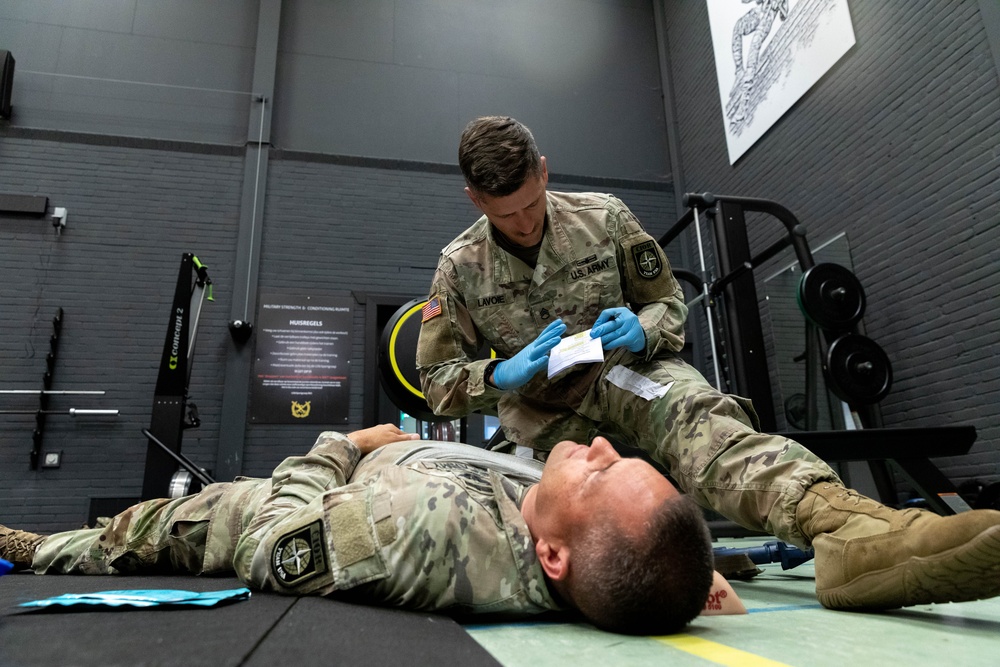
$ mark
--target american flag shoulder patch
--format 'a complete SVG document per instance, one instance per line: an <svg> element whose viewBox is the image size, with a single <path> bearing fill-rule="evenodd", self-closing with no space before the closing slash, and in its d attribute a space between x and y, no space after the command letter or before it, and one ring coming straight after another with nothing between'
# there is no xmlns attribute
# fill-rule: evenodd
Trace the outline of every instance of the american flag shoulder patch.
<svg viewBox="0 0 1000 667"><path fill-rule="evenodd" d="M421 323L426 322L442 313L441 303L439 297L433 297L423 306Z"/></svg>

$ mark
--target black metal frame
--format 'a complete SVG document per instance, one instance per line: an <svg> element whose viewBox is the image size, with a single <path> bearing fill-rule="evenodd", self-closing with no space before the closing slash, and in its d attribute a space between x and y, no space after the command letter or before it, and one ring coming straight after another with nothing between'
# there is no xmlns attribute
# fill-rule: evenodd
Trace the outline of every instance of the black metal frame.
<svg viewBox="0 0 1000 667"><path fill-rule="evenodd" d="M43 375L43 388L39 393L39 408L36 412L36 426L32 434L32 447L30 453L30 466L31 470L37 470L41 452L47 414L49 414L48 407L49 396L54 372L59 339L61 334L63 313L61 306L52 321L53 332L50 338L50 350L46 357L46 370Z"/></svg>
<svg viewBox="0 0 1000 667"><path fill-rule="evenodd" d="M207 289L211 300L211 282L205 266L191 253L183 253L156 384L149 431L161 442L157 445L152 437L148 439L142 494L142 500L168 497L171 478L177 469L176 457L170 457L168 450L180 454L183 430L200 426L196 407L189 400L188 392L190 379L191 365L201 307Z"/></svg>
<svg viewBox="0 0 1000 667"><path fill-rule="evenodd" d="M772 432L776 429L775 413L753 270L788 247L792 246L803 273L815 265L806 237L806 230L787 208L771 200L704 193L684 195L683 203L690 210L660 238L659 243L664 248L697 218L697 210L706 213L712 221L719 279L711 282L708 289L709 297L722 297L725 307L726 359L732 392L749 398L757 406L763 432ZM929 461L930 457L967 454L976 438L976 429L970 425L933 428L882 429L881 415L876 405L850 405L861 419L863 430L824 431L802 431L783 435L799 442L827 461L867 461L882 502L894 504L898 496L886 462L892 461L933 509L942 514L952 514L956 511L941 497L956 493L954 485ZM746 211L766 213L776 218L786 227L787 234L757 255L751 255L745 216ZM807 323L807 385L819 387L820 364L825 355L829 334ZM815 429L816 402L813 390L807 421Z"/></svg>

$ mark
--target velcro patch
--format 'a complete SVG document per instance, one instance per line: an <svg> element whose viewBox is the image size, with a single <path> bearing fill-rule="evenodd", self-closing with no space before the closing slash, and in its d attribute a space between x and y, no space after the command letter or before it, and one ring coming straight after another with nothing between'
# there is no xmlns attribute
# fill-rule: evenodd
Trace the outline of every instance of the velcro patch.
<svg viewBox="0 0 1000 667"><path fill-rule="evenodd" d="M345 568L376 554L376 546L369 520L369 514L364 500L353 500L336 505L328 511L336 560L339 568Z"/></svg>
<svg viewBox="0 0 1000 667"><path fill-rule="evenodd" d="M272 553L271 566L275 577L286 586L297 585L315 576L327 572L328 560L326 555L322 521L317 520L310 524L285 535L279 539Z"/></svg>
<svg viewBox="0 0 1000 667"><path fill-rule="evenodd" d="M632 254L638 274L643 278L652 279L659 275L662 269L662 263L660 259L655 241L649 240L631 247Z"/></svg>

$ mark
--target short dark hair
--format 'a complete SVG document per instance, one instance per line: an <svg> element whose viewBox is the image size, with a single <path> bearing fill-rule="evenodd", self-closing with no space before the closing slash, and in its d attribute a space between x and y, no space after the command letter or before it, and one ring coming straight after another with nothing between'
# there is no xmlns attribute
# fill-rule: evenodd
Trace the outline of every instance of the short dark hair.
<svg viewBox="0 0 1000 667"><path fill-rule="evenodd" d="M710 533L701 509L685 495L666 499L638 536L623 535L614 521L599 521L575 546L568 587L574 606L592 623L603 630L634 635L660 635L678 632L703 611L713 582L713 558Z"/></svg>
<svg viewBox="0 0 1000 667"><path fill-rule="evenodd" d="M473 191L495 197L507 196L515 192L532 176L541 175L540 155L531 131L524 125L513 118L502 116L486 116L475 119L467 125L461 136L458 154L459 164L468 186Z"/></svg>

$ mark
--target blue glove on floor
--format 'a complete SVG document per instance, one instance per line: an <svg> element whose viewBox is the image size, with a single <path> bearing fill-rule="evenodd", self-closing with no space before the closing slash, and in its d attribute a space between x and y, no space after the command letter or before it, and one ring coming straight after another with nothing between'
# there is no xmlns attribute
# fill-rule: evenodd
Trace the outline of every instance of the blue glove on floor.
<svg viewBox="0 0 1000 667"><path fill-rule="evenodd" d="M645 349L646 339L644 331L637 315L627 308L623 307L607 308L600 314L591 330L591 337L596 338L600 337L603 349L608 350L620 347L625 347L634 353L639 354Z"/></svg>
<svg viewBox="0 0 1000 667"><path fill-rule="evenodd" d="M548 366L549 352L560 342L560 337L566 330L566 326L561 319L557 319L546 327L535 340L530 343L513 357L498 364L493 371L492 382L498 388L504 390L515 389L525 384L539 371Z"/></svg>

